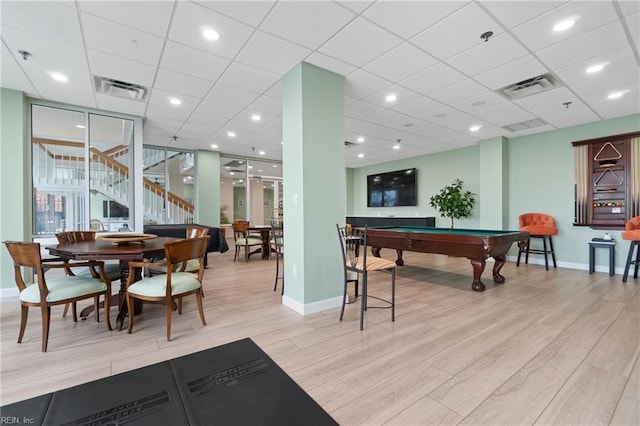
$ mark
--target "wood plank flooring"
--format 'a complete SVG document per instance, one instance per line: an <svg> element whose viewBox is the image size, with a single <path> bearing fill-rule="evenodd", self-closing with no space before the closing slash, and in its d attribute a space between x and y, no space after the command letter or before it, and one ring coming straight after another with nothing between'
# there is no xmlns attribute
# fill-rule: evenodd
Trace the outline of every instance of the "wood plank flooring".
<svg viewBox="0 0 640 426"><path fill-rule="evenodd" d="M405 253L405 265L397 269L397 298L396 321L391 323L389 309L370 309L366 316L364 332L358 329L358 304L347 305L344 322L338 322L339 308L304 317L281 305L280 291L273 292L274 260L233 261L233 253L209 254L209 267L205 274L205 327L201 326L193 298L185 299L183 316L173 315L172 342L165 341L164 307L146 304L131 333L106 331L103 322L96 324L93 317L74 324L70 318L61 318L62 308L54 309L48 353L41 353L40 313L32 308L23 344L16 344L20 313L17 298L0 299L1 405L151 364L249 336L342 425L412 425L419 424L524 425L529 424L552 425L640 424L640 280L631 279L624 285L619 276L564 269L545 270L543 266L506 264L502 271L508 282L496 287L490 280L491 263L482 277L488 289L482 293L471 292L472 269L468 260L429 254ZM370 275L370 295L389 296L389 275L380 271Z"/></svg>

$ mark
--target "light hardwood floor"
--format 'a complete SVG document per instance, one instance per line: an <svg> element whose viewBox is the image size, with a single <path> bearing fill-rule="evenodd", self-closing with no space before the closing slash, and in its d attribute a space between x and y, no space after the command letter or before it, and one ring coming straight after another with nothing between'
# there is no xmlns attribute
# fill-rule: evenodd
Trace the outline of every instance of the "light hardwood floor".
<svg viewBox="0 0 640 426"><path fill-rule="evenodd" d="M164 307L146 304L130 336L124 331L106 332L104 324L89 320L76 323L60 317L62 308L54 310L48 353L40 353L40 312L32 309L23 344L16 344L20 309L16 298L1 299L1 405L123 372L249 336L342 425L374 425L455 424L494 425L555 424L559 425L640 424L640 279L621 283L621 277L559 268L546 271L543 266L506 264L503 270L508 282L497 287L490 281L491 262L483 275L487 290L481 294L470 290L472 270L468 260L437 255L405 253L406 265L397 269L397 320L392 324L389 310L369 310L363 333L358 328L358 305L348 305L343 323L338 321L339 308L304 317L281 305L280 292L272 292L275 262L252 258L249 263L233 261L233 253L209 254L209 267L205 274L205 313L208 325L201 327L193 297L185 300L183 316L174 315L171 343L165 340ZM370 294L389 295L389 275L380 271L370 275Z"/></svg>

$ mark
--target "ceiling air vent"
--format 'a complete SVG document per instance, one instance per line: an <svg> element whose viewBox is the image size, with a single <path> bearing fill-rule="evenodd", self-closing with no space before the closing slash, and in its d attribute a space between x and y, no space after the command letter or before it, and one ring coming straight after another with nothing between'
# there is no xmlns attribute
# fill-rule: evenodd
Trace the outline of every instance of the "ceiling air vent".
<svg viewBox="0 0 640 426"><path fill-rule="evenodd" d="M148 93L148 88L136 84L113 79L94 75L94 80L97 93L120 97L125 99L145 101Z"/></svg>
<svg viewBox="0 0 640 426"><path fill-rule="evenodd" d="M353 142L348 141L344 141L345 148L349 148L356 145L358 144Z"/></svg>
<svg viewBox="0 0 640 426"><path fill-rule="evenodd" d="M513 124L504 126L502 128L508 131L513 132L518 132L534 128L543 126L548 124L547 122L541 119L536 118L518 123Z"/></svg>
<svg viewBox="0 0 640 426"><path fill-rule="evenodd" d="M499 89L498 92L504 94L509 100L518 99L535 94L550 90L556 87L556 80L551 74L543 74Z"/></svg>

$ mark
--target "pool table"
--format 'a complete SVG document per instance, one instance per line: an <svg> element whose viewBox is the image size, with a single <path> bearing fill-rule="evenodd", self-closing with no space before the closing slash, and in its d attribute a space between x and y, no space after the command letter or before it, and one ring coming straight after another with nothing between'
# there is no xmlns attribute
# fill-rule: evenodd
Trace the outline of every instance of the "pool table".
<svg viewBox="0 0 640 426"><path fill-rule="evenodd" d="M472 289L480 292L486 289L480 278L485 268L486 258L494 257L493 278L494 282L500 284L505 282L505 277L499 273L506 261L506 255L513 242L529 241L529 236L528 232L488 230L458 229L406 226L367 227L367 245L372 247L372 253L379 258L382 247L395 249L397 253L396 264L400 266L404 264L402 257L403 250L427 253L434 253L469 258L473 269L473 278Z"/></svg>

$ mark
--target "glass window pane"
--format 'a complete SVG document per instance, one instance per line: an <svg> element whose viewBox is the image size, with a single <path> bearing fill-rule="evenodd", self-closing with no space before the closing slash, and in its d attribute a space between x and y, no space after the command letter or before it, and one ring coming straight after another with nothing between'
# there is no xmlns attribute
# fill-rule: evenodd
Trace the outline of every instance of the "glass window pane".
<svg viewBox="0 0 640 426"><path fill-rule="evenodd" d="M84 146L85 132L84 128L85 122L84 113L55 108L32 105L32 154L33 192L33 235L52 235L58 232L84 229L86 225L85 210L85 155Z"/></svg>
<svg viewBox="0 0 640 426"><path fill-rule="evenodd" d="M133 200L131 196L133 186L131 177L134 130L134 122L130 120L93 114L89 114L89 138L90 214L89 229L97 231L127 231L133 229Z"/></svg>

